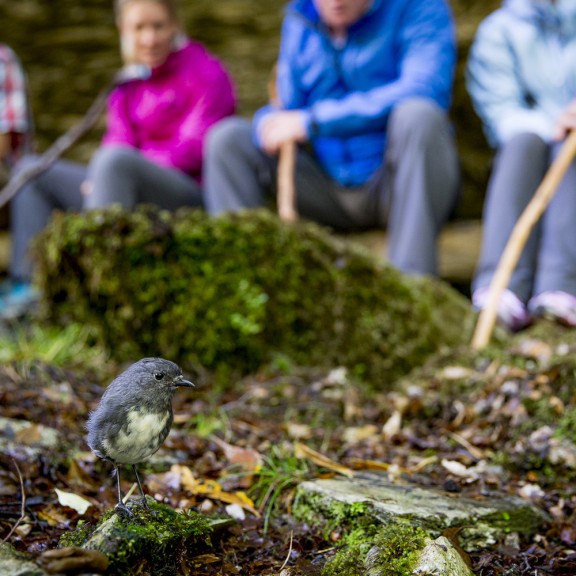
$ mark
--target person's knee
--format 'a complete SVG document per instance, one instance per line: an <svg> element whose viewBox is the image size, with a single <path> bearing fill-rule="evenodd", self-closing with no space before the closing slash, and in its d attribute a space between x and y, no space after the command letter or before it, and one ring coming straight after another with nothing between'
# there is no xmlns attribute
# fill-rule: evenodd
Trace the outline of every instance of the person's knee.
<svg viewBox="0 0 576 576"><path fill-rule="evenodd" d="M98 149L94 154L91 160L89 169L92 177L103 174L115 174L125 169L131 165L138 154L131 148L116 146L106 146Z"/></svg>
<svg viewBox="0 0 576 576"><path fill-rule="evenodd" d="M392 112L389 125L389 129L395 136L420 134L425 137L432 136L445 129L448 122L446 112L433 102L423 98L414 98L403 102L397 105Z"/></svg>
<svg viewBox="0 0 576 576"><path fill-rule="evenodd" d="M125 207L131 207L131 196L134 192L134 184L137 180L138 171L142 161L140 153L132 148L117 146L106 146L98 149L94 154L89 165L87 182L83 185L84 201L84 209L90 209L102 207L114 203L119 203Z"/></svg>
<svg viewBox="0 0 576 576"><path fill-rule="evenodd" d="M548 144L537 134L530 132L521 132L512 136L502 145L502 149L513 150L519 153L521 156L526 157L533 154L548 154Z"/></svg>
<svg viewBox="0 0 576 576"><path fill-rule="evenodd" d="M246 145L247 141L251 141L250 124L246 119L238 117L230 117L219 122L212 126L206 135L205 148L206 157L208 161L222 157L223 158L242 150Z"/></svg>

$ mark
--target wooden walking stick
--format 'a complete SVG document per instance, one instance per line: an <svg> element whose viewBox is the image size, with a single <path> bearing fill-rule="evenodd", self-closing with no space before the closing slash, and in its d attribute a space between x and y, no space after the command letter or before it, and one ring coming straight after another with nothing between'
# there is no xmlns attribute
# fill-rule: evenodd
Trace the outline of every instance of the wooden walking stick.
<svg viewBox="0 0 576 576"><path fill-rule="evenodd" d="M279 217L283 220L289 222L295 222L298 218L298 213L296 207L296 199L295 184L294 180L297 145L294 141L287 141L281 147L279 153L277 180L277 200Z"/></svg>
<svg viewBox="0 0 576 576"><path fill-rule="evenodd" d="M287 141L280 147L278 159L277 178L277 208L279 217L286 222L295 222L298 218L298 214L296 208L296 195L294 178L297 148L296 142L292 141ZM275 64L268 80L268 94L270 102L275 105L281 107L281 102L276 87L276 79L277 67Z"/></svg>
<svg viewBox="0 0 576 576"><path fill-rule="evenodd" d="M79 122L71 127L68 131L59 137L39 158L37 162L18 173L12 178L8 182L0 192L0 208L6 204L21 190L24 185L44 172L66 151L72 147L88 130L92 128L105 108L107 98L112 89L121 84L149 77L151 69L142 65L128 65L117 72L112 82L98 94L89 109Z"/></svg>
<svg viewBox="0 0 576 576"><path fill-rule="evenodd" d="M501 257L489 288L486 307L480 313L471 344L473 349L480 350L488 344L496 321L499 299L504 289L508 286L511 276L532 229L539 219L551 200L571 163L576 155L576 130L572 130L563 144L557 157L549 168L534 195L515 225Z"/></svg>

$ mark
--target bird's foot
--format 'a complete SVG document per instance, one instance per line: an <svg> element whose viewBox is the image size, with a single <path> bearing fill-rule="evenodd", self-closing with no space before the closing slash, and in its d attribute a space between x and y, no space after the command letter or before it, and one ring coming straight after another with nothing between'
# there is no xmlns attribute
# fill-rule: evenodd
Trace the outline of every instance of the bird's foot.
<svg viewBox="0 0 576 576"><path fill-rule="evenodd" d="M115 507L114 511L121 516L125 518L132 518L135 516L131 509L122 502L119 502Z"/></svg>
<svg viewBox="0 0 576 576"><path fill-rule="evenodd" d="M148 500L146 497L142 497L139 502L139 506L143 509L144 509L147 514L152 517L156 517L157 515L157 511L150 507Z"/></svg>

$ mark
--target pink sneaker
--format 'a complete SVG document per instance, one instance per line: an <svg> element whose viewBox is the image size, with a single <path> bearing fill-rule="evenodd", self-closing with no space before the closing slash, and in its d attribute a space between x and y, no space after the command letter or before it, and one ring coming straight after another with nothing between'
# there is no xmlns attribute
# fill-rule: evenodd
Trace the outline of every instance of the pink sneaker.
<svg viewBox="0 0 576 576"><path fill-rule="evenodd" d="M505 289L500 296L497 310L497 314L499 322L511 331L516 332L525 328L531 324L533 319L523 302L509 289ZM489 291L489 287L483 287L474 291L472 298L473 307L477 310L481 310L485 308L487 304Z"/></svg>
<svg viewBox="0 0 576 576"><path fill-rule="evenodd" d="M529 310L536 316L543 317L554 320L559 323L569 327L576 327L576 296L563 291L545 291L532 298L529 302Z"/></svg>

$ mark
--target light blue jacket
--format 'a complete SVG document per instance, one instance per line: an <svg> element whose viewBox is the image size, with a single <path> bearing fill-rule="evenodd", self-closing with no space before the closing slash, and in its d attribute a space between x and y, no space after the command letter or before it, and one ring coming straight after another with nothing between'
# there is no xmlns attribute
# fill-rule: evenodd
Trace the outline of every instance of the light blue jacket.
<svg viewBox="0 0 576 576"><path fill-rule="evenodd" d="M284 108L305 111L308 133L318 159L329 176L345 186L362 185L382 165L386 143L386 126L391 111L396 104L410 98L418 97L430 99L446 110L450 104L456 55L454 24L450 10L445 0L374 0L365 16L350 28L347 42L341 47L334 46L320 18L312 0L293 0L287 7L282 29L277 78L277 91ZM255 125L271 109L267 107L256 114Z"/></svg>
<svg viewBox="0 0 576 576"><path fill-rule="evenodd" d="M555 5L548 0L505 0L501 8L489 15L480 25L469 56L467 71L467 87L476 111L482 120L488 141L493 147L497 147L512 136L521 132L530 132L538 134L546 141L550 140L554 124L559 115L576 96L576 0L557 0Z"/></svg>

